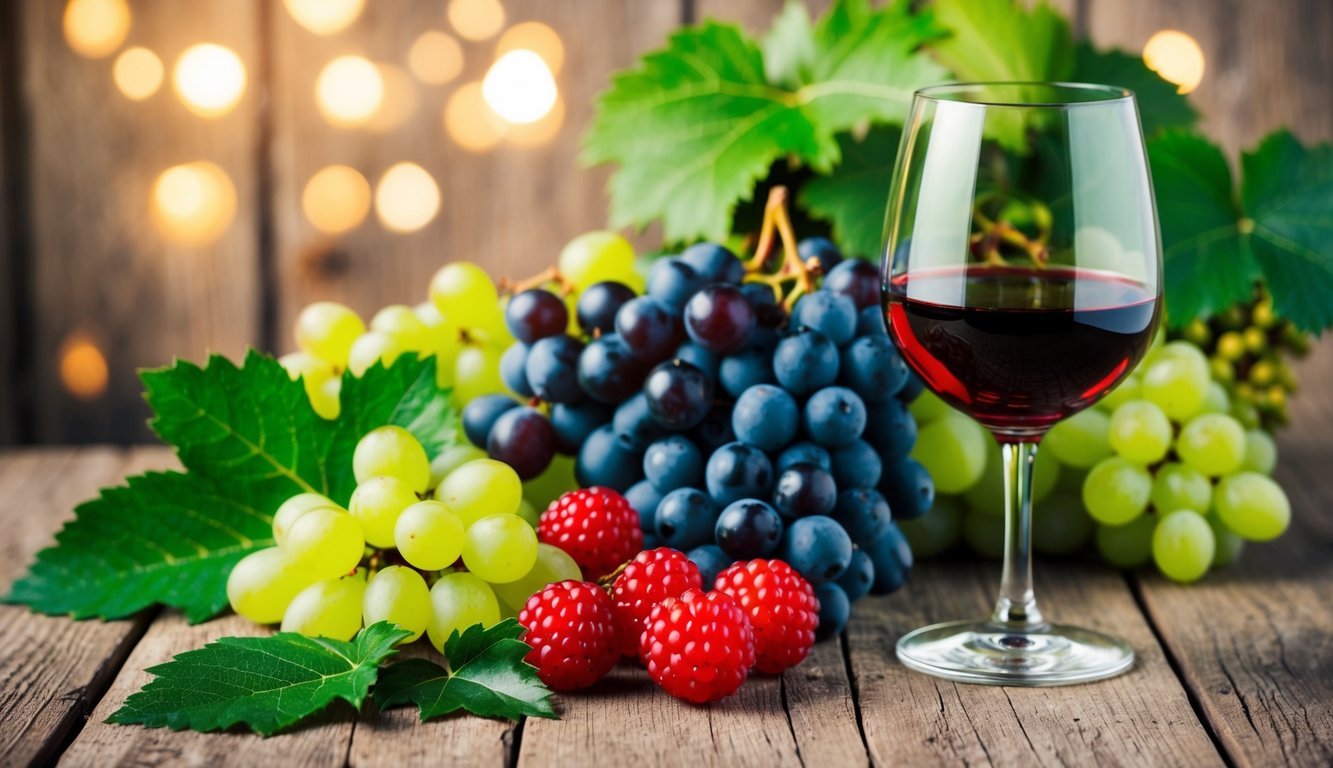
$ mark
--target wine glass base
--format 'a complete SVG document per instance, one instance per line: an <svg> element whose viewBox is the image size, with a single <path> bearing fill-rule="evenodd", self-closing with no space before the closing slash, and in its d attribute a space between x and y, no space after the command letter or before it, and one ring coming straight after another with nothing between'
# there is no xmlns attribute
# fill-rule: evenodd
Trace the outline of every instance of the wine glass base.
<svg viewBox="0 0 1333 768"><path fill-rule="evenodd" d="M1115 637L1076 627L1046 624L1027 630L1017 630L986 621L954 621L920 628L905 635L897 642L897 656L906 667L934 676L964 683L1034 687L1066 685L1110 678L1131 669L1135 654L1128 644Z"/></svg>

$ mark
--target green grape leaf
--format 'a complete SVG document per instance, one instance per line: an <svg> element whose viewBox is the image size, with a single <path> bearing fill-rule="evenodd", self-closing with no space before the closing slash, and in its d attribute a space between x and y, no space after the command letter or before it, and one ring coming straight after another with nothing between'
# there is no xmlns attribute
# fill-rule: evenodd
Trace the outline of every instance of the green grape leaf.
<svg viewBox="0 0 1333 768"><path fill-rule="evenodd" d="M444 645L447 668L423 658L407 659L386 667L375 689L375 700L382 709L408 704L418 705L422 721L460 710L486 717L501 717L516 720L523 716L556 717L550 699L551 693L537 676L535 668L522 661L531 648L519 638L525 630L515 619L510 618L490 627L475 624L460 633L455 631Z"/></svg>
<svg viewBox="0 0 1333 768"><path fill-rule="evenodd" d="M1135 94L1144 135L1151 138L1166 129L1191 127L1197 123L1198 114L1184 95L1180 94L1175 85L1163 79L1144 64L1142 58L1117 50L1099 51L1086 42L1080 42L1076 50L1076 61L1072 77L1076 82L1097 83L1117 86L1132 90Z"/></svg>
<svg viewBox="0 0 1333 768"><path fill-rule="evenodd" d="M788 0L762 41L762 50L766 76L769 81L784 88L795 89L809 80L811 68L816 56L812 21L805 3L800 0Z"/></svg>
<svg viewBox="0 0 1333 768"><path fill-rule="evenodd" d="M376 680L381 663L396 652L395 645L411 633L383 621L363 629L351 643L285 632L258 638L223 637L198 649L179 654L171 661L146 670L156 677L127 700L106 722L209 732L241 725L267 737L323 710L337 699L359 708Z"/></svg>
<svg viewBox="0 0 1333 768"><path fill-rule="evenodd" d="M931 44L932 50L960 81L1046 82L1068 80L1074 71L1075 62L1073 41L1068 22L1044 0L1040 0L1031 10L1025 10L1012 0L936 0L932 5L937 21L953 34Z"/></svg>
<svg viewBox="0 0 1333 768"><path fill-rule="evenodd" d="M99 497L76 507L75 516L56 537L56 545L40 552L28 573L13 586L6 600L49 614L116 619L158 603L181 609L191 623L206 620L226 608L225 584L232 565L248 553L273 545L271 519L278 506L292 495L314 489L346 505L354 484L350 458L359 438L375 427L393 423L413 431L433 458L454 439L456 419L448 404L448 393L435 385L433 359L401 358L388 368L376 363L361 379L344 375L340 417L329 422L314 414L300 382L293 382L275 359L251 352L241 367L217 355L203 368L185 361L143 374L158 433L176 447L187 472L153 472L127 479L124 485L103 489Z"/></svg>
<svg viewBox="0 0 1333 768"><path fill-rule="evenodd" d="M815 217L831 223L835 240L846 254L862 257L876 257L882 246L883 227L892 173L901 134L900 128L890 126L873 126L861 140L850 134L841 134L838 139L843 160L829 175L815 178L804 184L799 202Z"/></svg>

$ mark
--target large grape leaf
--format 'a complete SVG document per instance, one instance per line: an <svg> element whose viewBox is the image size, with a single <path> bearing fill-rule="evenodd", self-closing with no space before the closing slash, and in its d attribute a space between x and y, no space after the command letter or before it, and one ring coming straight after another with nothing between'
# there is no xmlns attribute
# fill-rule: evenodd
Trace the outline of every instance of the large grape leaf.
<svg viewBox="0 0 1333 768"><path fill-rule="evenodd" d="M1031 10L1025 10L1013 0L936 0L931 6L939 23L951 31L950 35L932 43L930 47L960 81L1046 82L1068 80L1074 69L1074 44L1067 20L1044 0L1039 0Z"/></svg>
<svg viewBox="0 0 1333 768"><path fill-rule="evenodd" d="M179 654L171 661L146 670L156 676L107 719L110 723L165 727L175 730L219 731L241 724L264 736L272 735L320 711L339 698L359 709L377 677L381 663L396 652L396 644L411 633L383 621L362 630L352 642L284 633L258 638L223 637L198 649Z"/></svg>
<svg viewBox="0 0 1333 768"><path fill-rule="evenodd" d="M830 222L836 241L846 253L861 257L874 257L879 254L893 167L902 130L893 126L874 126L860 140L849 133L838 136L843 160L829 175L812 179L802 188L800 202L813 216Z"/></svg>
<svg viewBox="0 0 1333 768"><path fill-rule="evenodd" d="M1151 138L1166 129L1191 127L1197 122L1198 114L1185 96L1179 93L1175 85L1165 80L1145 65L1142 58L1115 49L1099 51L1086 41L1077 45L1076 60L1072 76L1076 82L1097 83L1117 86L1134 91L1144 135Z"/></svg>
<svg viewBox="0 0 1333 768"><path fill-rule="evenodd" d="M762 41L762 50L766 76L771 83L793 90L809 80L812 65L816 57L814 37L814 27L808 9L802 0L788 0Z"/></svg>

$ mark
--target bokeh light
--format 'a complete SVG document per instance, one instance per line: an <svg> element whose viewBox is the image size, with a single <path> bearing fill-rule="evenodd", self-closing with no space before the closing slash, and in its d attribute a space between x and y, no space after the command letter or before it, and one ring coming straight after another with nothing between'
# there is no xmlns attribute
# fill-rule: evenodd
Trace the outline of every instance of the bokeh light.
<svg viewBox="0 0 1333 768"><path fill-rule="evenodd" d="M371 202L371 188L365 177L354 169L344 165L330 165L316 172L305 185L302 197L302 208L307 218L316 229L331 234L340 234L351 230L360 225L368 214Z"/></svg>
<svg viewBox="0 0 1333 768"><path fill-rule="evenodd" d="M483 96L488 106L498 115L511 123L524 124L536 122L551 111L558 95L555 81L545 61L533 51L521 49L508 52L497 59L485 75L482 85Z"/></svg>
<svg viewBox="0 0 1333 768"><path fill-rule="evenodd" d="M151 50L141 47L132 47L122 52L116 59L113 69L113 79L121 93L132 101L142 101L149 98L159 90L164 77L164 67L160 58Z"/></svg>
<svg viewBox="0 0 1333 768"><path fill-rule="evenodd" d="M466 150L473 152L483 152L496 146L504 137L510 127L489 108L483 95L481 83L473 82L458 86L450 95L444 109L444 126L449 137Z"/></svg>
<svg viewBox="0 0 1333 768"><path fill-rule="evenodd" d="M68 44L76 53L89 58L102 58L116 51L124 41L131 26L131 12L125 0L71 0L66 5L63 17L63 33Z"/></svg>
<svg viewBox="0 0 1333 768"><path fill-rule="evenodd" d="M103 353L96 343L85 333L76 331L67 335L60 347L59 358L59 369L61 381L67 392L80 399L87 400L95 399L105 392L108 382L108 364Z"/></svg>
<svg viewBox="0 0 1333 768"><path fill-rule="evenodd" d="M1178 93L1187 94L1195 90L1202 81L1205 71L1205 59L1202 49L1194 38L1185 32L1167 29L1153 34L1144 46L1143 57L1145 65L1164 79L1178 86Z"/></svg>
<svg viewBox="0 0 1333 768"><path fill-rule="evenodd" d="M173 79L175 89L185 105L190 111L200 116L210 118L226 114L235 106L244 92L246 84L246 72L244 64L234 52L223 46L211 43L202 43L190 47L180 56L175 65Z"/></svg>
<svg viewBox="0 0 1333 768"><path fill-rule="evenodd" d="M532 123L515 125L510 128L505 135L505 140L513 145L523 147L538 147L547 144L558 136L565 116L565 106L562 98L557 98L551 110L542 118Z"/></svg>
<svg viewBox="0 0 1333 768"><path fill-rule="evenodd" d="M418 104L417 86L409 75L403 68L387 63L377 63L377 68L382 82L383 94L379 105L365 125L370 130L383 133L391 131L406 122L416 111Z"/></svg>
<svg viewBox="0 0 1333 768"><path fill-rule="evenodd" d="M455 79L462 71L464 62L462 48L456 40L446 33L435 30L431 30L421 34L410 48L408 56L409 67L415 76L423 82L432 85L442 85Z"/></svg>
<svg viewBox="0 0 1333 768"><path fill-rule="evenodd" d="M524 49L533 51L543 59L553 73L558 73L564 63L565 51L560 37L551 27L541 22L529 21L519 23L505 30L496 45L496 56L502 56L511 51Z"/></svg>
<svg viewBox="0 0 1333 768"><path fill-rule="evenodd" d="M358 18L364 7L364 0L283 0L288 12L296 22L309 31L318 35L330 35L345 29Z"/></svg>
<svg viewBox="0 0 1333 768"><path fill-rule="evenodd" d="M372 118L384 98L384 83L379 70L373 63L361 56L347 55L335 58L326 65L318 76L315 89L316 101L320 111L329 122L335 125L350 126L362 125Z"/></svg>
<svg viewBox="0 0 1333 768"><path fill-rule="evenodd" d="M195 246L207 244L217 239L231 223L235 216L237 201L235 188L227 174L215 164L203 160L172 167L160 174L152 189L152 207L155 221L163 234L171 241L185 245Z"/></svg>
<svg viewBox="0 0 1333 768"><path fill-rule="evenodd" d="M505 11L499 0L449 0L447 11L448 20L458 34L465 39L473 41L486 40L500 32L505 22Z"/></svg>
<svg viewBox="0 0 1333 768"><path fill-rule="evenodd" d="M416 231L427 225L438 213L441 198L439 187L429 173L420 166L409 162L403 162L390 167L379 180L375 196L375 206L378 217L385 228L395 232L408 233Z"/></svg>

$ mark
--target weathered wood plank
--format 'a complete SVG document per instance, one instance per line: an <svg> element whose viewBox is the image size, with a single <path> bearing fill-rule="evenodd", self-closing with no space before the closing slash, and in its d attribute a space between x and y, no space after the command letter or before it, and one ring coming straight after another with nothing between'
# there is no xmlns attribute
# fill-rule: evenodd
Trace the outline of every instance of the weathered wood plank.
<svg viewBox="0 0 1333 768"><path fill-rule="evenodd" d="M792 732L797 744L802 763L807 768L815 766L847 766L865 763L869 759L857 719L857 708L849 679L842 641L840 637L817 643L811 654L802 664L783 674L784 702Z"/></svg>
<svg viewBox="0 0 1333 768"><path fill-rule="evenodd" d="M77 623L65 618L36 615L22 606L0 605L0 678L0 766L45 762L57 754L62 744L93 708L147 623L146 617L107 623L93 621ZM0 507L0 527L7 533L0 541L0 581L6 594L12 582L21 576L37 551L51 544L55 531L71 516L74 504L95 494L97 487L115 482L126 470L128 455L116 449L101 448L89 450L37 450L0 454L0 498L7 500Z"/></svg>
<svg viewBox="0 0 1333 768"><path fill-rule="evenodd" d="M78 56L63 42L61 18L65 3L19 3L24 43L22 50L23 97L28 119L28 200L34 327L24 331L33 335L35 390L43 394L34 414L37 438L50 442L123 441L148 437L136 368L168 364L175 355L197 359L210 350L236 356L256 339L257 300L255 183L258 42L256 0L203 0L187 3L131 4L136 14L127 44L152 48L168 68L167 79L156 95L141 104L128 101L113 86L110 58L93 61ZM213 162L228 174L238 196L235 218L222 237L207 246L186 247L167 244L152 222L151 193L158 174L173 165L200 160ZM247 64L248 86L236 109L222 118L206 120L185 111L171 87L170 67L187 47L205 40L230 47ZM106 356L110 375L107 391L93 400L78 400L61 387L59 359L62 341L75 332L89 335Z"/></svg>
<svg viewBox="0 0 1333 768"><path fill-rule="evenodd" d="M0 9L0 370L14 373L18 370L17 349L19 329L17 307L23 287L22 274L17 247L16 199L18 192L15 151L17 147L16 137L20 122L17 107L17 41L15 4L4 4ZM11 373L0 377L0 446L17 442L19 433L16 390L17 377Z"/></svg>
<svg viewBox="0 0 1333 768"><path fill-rule="evenodd" d="M984 615L992 606L999 573L996 564L934 561L919 566L907 591L888 598L870 598L857 605L848 633L852 673L872 762L878 765L1059 765L1078 764L1203 766L1222 762L1121 577L1101 569L1043 562L1037 570L1038 595L1052 618L1114 633L1128 640L1138 655L1135 669L1121 677L1088 685L1057 688L1007 688L957 684L909 671L896 661L894 647L902 633L931 622Z"/></svg>

